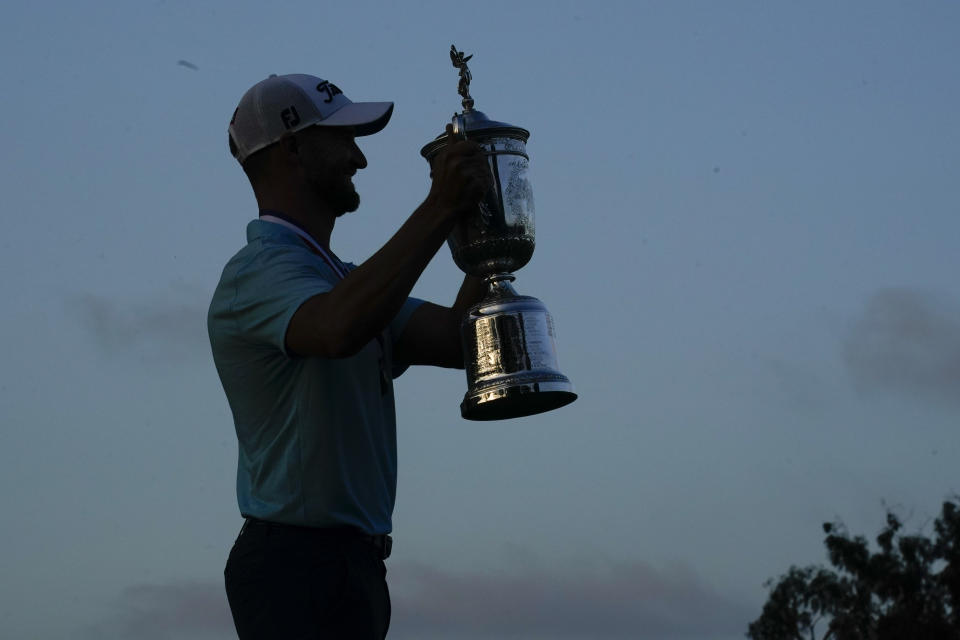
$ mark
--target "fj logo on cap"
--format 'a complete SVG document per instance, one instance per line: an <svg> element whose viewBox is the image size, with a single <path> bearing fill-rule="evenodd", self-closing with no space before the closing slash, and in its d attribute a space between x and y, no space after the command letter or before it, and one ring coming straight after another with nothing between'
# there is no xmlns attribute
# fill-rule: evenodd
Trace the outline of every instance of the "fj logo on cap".
<svg viewBox="0 0 960 640"><path fill-rule="evenodd" d="M300 117L295 107L291 106L288 108L283 110L280 115L286 129L293 127L300 123Z"/></svg>
<svg viewBox="0 0 960 640"><path fill-rule="evenodd" d="M316 89L320 92L326 93L328 97L324 101L326 104L332 101L334 96L342 93L342 91L335 85L327 81L322 81L317 85Z"/></svg>

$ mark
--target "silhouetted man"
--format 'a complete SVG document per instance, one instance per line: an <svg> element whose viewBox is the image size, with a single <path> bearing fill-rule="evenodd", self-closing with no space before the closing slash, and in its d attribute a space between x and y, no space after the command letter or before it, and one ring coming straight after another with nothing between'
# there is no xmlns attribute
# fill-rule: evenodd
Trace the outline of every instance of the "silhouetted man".
<svg viewBox="0 0 960 640"><path fill-rule="evenodd" d="M358 267L340 260L329 246L336 218L358 209L359 199L350 177L368 165L354 138L378 132L389 122L393 103L351 103L337 86L310 75L271 76L245 92L229 125L230 148L251 181L260 216L247 225L247 244L226 265L209 309L208 326L215 363L233 415L239 446L237 497L245 521L225 568L226 591L240 638L385 638L391 608L383 560L389 555L396 482L396 432L392 380L412 363L463 368L458 327L464 311L482 296L481 281L466 277L452 308L410 298L410 291L461 215L474 209L491 180L482 149L474 143L452 141L433 164L430 194L380 250Z"/></svg>

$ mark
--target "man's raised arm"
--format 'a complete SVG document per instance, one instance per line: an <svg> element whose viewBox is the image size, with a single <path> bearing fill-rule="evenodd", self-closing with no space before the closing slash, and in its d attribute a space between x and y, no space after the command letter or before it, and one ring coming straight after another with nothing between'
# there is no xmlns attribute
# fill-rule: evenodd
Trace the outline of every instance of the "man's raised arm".
<svg viewBox="0 0 960 640"><path fill-rule="evenodd" d="M473 209L489 186L491 178L486 159L478 144L466 141L454 141L450 135L450 144L434 161L431 190L424 203L419 206L385 245L328 292L310 298L295 313L287 330L286 339L287 350L296 355L340 358L353 355L383 330L398 312L425 268L449 234L460 216Z"/></svg>

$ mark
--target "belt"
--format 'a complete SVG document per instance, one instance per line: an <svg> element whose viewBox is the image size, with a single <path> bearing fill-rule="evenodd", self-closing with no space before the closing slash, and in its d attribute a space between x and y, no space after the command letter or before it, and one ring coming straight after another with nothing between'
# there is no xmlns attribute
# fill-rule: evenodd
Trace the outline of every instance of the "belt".
<svg viewBox="0 0 960 640"><path fill-rule="evenodd" d="M358 540L373 546L377 551L380 558L385 560L391 555L392 547L392 536L385 534L370 535L359 529L347 526L341 527L311 527L266 521L251 517L246 517L240 535L244 533L248 528L255 527L274 531L319 538L334 538Z"/></svg>

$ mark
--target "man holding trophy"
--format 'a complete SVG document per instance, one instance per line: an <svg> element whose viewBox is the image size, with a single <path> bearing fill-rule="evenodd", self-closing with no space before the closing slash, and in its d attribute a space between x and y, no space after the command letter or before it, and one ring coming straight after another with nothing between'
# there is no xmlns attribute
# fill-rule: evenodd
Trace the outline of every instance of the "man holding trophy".
<svg viewBox="0 0 960 640"><path fill-rule="evenodd" d="M472 415L462 404L464 418L497 419L548 410L576 398L554 366L552 321L537 300L514 294L507 272L529 260L500 261L493 275L470 268L451 308L408 297L412 288L441 245L461 226L467 250L473 239L491 240L466 220L490 211L484 201L501 192L488 148L464 135L467 121L455 121L423 151L431 166L432 185L426 198L383 247L358 267L340 260L329 243L336 220L360 205L350 177L368 165L354 138L379 132L391 118L393 103L352 103L335 84L311 75L269 76L244 93L229 125L229 147L250 180L260 213L247 227L248 244L227 263L208 310L208 327L214 360L233 415L239 447L237 498L245 522L224 568L227 594L239 638L385 638L391 606L385 578L396 486L396 431L392 379L414 364L462 368L478 355L489 365L467 373L472 405L505 407ZM520 369L501 365L519 357ZM467 340L464 327L483 339ZM478 316L468 327L464 318Z"/></svg>

